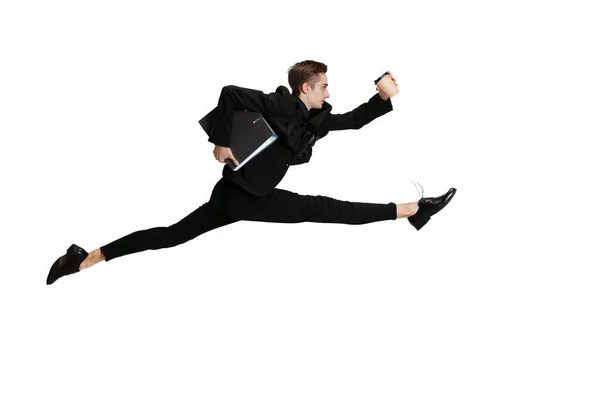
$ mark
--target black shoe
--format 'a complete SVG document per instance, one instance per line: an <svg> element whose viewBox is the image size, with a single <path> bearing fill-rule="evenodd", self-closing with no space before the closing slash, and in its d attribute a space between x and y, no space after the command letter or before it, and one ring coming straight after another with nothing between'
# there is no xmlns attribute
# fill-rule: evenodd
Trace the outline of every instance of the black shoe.
<svg viewBox="0 0 600 400"><path fill-rule="evenodd" d="M88 253L82 248L73 243L67 250L66 254L58 258L52 266L49 272L46 283L49 285L53 283L58 279L63 276L79 272L79 266L88 255Z"/></svg>
<svg viewBox="0 0 600 400"><path fill-rule="evenodd" d="M450 201L456 192L456 188L451 188L446 194L433 198L421 198L418 202L419 209L416 214L408 218L408 220L412 226L419 230L427 223L432 216L444 208Z"/></svg>

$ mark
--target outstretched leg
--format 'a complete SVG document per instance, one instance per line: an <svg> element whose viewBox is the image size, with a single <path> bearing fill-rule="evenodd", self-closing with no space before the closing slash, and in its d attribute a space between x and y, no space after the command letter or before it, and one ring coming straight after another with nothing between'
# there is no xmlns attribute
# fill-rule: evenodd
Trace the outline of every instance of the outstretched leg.
<svg viewBox="0 0 600 400"><path fill-rule="evenodd" d="M418 209L416 202L403 204L389 203L368 203L344 201L325 196L302 195L281 189L274 189L265 196L253 196L227 183L223 183L227 189L224 193L228 196L216 196L210 200L225 213L237 219L254 221L292 223L311 222L353 224L363 224L412 216Z"/></svg>
<svg viewBox="0 0 600 400"><path fill-rule="evenodd" d="M103 260L108 261L121 256L151 249L152 250L177 246L211 230L236 222L238 220L220 212L209 203L205 203L180 221L168 227L157 227L134 232L101 247L90 253L80 266L80 270L87 268Z"/></svg>

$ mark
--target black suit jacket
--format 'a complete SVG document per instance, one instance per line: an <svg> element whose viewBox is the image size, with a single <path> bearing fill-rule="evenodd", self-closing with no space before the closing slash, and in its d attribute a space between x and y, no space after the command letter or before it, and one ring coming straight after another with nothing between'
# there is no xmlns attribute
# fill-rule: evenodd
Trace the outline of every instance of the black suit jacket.
<svg viewBox="0 0 600 400"><path fill-rule="evenodd" d="M231 85L223 87L217 106L203 118L208 118L210 128L208 142L229 148L231 136L233 116L235 111L246 110L260 112L279 138L239 170L234 172L227 164L223 169L223 177L236 183L249 192L255 195L265 195L274 188L284 177L290 165L308 162L312 153L312 147L316 141L324 137L332 130L358 129L393 109L391 99L383 101L377 92L367 102L360 105L353 110L342 114L331 114L332 106L326 101L320 109L314 108L307 112L304 104L284 86L279 86L276 91L266 94L262 91Z"/></svg>

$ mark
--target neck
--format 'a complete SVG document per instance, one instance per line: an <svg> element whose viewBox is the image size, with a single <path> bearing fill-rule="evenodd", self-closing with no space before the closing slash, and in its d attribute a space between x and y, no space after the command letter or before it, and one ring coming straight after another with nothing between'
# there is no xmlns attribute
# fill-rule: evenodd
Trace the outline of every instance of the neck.
<svg viewBox="0 0 600 400"><path fill-rule="evenodd" d="M311 108L308 103L306 99L306 97L301 94L297 96L305 105L308 111L310 111Z"/></svg>

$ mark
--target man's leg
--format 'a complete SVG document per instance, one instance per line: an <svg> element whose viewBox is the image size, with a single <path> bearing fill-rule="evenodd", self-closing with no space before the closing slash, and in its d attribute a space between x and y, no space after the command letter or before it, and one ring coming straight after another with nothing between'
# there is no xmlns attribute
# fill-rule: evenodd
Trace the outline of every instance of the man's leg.
<svg viewBox="0 0 600 400"><path fill-rule="evenodd" d="M103 260L108 261L121 256L151 249L154 250L177 246L211 230L236 222L237 220L218 211L210 203L205 203L180 221L168 227L158 227L134 232L103 246L89 253L88 257L80 264L80 270L87 268Z"/></svg>
<svg viewBox="0 0 600 400"><path fill-rule="evenodd" d="M235 218L242 220L250 220L268 222L281 222L288 223L311 222L351 224L363 224L406 217L414 215L418 209L417 202L403 204L389 203L368 203L344 201L325 196L302 195L281 189L273 189L270 193L264 196L246 196L242 195L236 196L234 201L230 201L226 211Z"/></svg>

